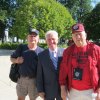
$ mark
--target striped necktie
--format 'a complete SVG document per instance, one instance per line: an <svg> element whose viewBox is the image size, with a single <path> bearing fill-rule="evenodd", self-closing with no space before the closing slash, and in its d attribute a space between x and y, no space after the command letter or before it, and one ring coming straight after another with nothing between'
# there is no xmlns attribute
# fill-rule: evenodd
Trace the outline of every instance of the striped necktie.
<svg viewBox="0 0 100 100"><path fill-rule="evenodd" d="M51 58L55 68L56 71L57 69L57 56L56 52L52 52L52 58Z"/></svg>

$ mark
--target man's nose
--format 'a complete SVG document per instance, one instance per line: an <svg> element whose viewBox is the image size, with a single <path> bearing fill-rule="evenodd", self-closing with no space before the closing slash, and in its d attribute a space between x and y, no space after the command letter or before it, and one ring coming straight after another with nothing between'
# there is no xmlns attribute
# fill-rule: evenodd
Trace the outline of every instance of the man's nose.
<svg viewBox="0 0 100 100"><path fill-rule="evenodd" d="M81 37L78 33L76 37L79 38Z"/></svg>

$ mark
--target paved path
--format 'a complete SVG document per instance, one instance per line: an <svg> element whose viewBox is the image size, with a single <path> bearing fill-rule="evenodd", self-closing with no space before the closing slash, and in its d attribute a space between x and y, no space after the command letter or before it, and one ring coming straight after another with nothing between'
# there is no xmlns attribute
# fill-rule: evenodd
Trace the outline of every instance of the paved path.
<svg viewBox="0 0 100 100"><path fill-rule="evenodd" d="M0 100L17 100L16 91L16 83L12 82L9 78L9 73L11 61L10 63L10 55L12 52L13 51L4 50L0 50ZM27 96L26 100L29 100Z"/></svg>

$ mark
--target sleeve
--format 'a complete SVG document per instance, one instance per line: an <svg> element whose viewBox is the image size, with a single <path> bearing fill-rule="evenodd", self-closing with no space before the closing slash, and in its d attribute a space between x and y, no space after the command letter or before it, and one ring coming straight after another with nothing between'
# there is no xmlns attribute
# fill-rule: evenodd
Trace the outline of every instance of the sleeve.
<svg viewBox="0 0 100 100"><path fill-rule="evenodd" d="M43 70L41 62L41 58L39 54L38 56L38 60L37 73L37 79L36 77L37 84L37 88L38 92L44 92L44 83L43 74Z"/></svg>
<svg viewBox="0 0 100 100"><path fill-rule="evenodd" d="M67 57L66 50L64 50L63 57L63 58L60 65L59 76L59 84L62 85L66 85L66 81L68 73L67 61Z"/></svg>
<svg viewBox="0 0 100 100"><path fill-rule="evenodd" d="M21 56L22 46L22 45L21 43L13 53L12 52L11 58L16 58Z"/></svg>
<svg viewBox="0 0 100 100"><path fill-rule="evenodd" d="M97 64L99 77L99 89L100 87L100 48L99 46L98 55L97 53L98 57Z"/></svg>

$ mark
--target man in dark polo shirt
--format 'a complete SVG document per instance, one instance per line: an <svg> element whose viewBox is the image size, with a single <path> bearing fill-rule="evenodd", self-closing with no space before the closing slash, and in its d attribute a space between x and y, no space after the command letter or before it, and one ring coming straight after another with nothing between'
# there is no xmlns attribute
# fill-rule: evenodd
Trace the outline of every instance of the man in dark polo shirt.
<svg viewBox="0 0 100 100"><path fill-rule="evenodd" d="M30 99L31 100L35 100L36 96L37 96L37 92L35 84L36 74L37 67L38 57L37 58L38 53L39 53L44 50L38 46L37 46L39 39L39 31L35 29L31 29L29 32L28 37L27 35L27 40L28 44L23 44L19 45L17 49L15 51L11 56L11 61L12 63L16 63L19 64L20 69L19 67L20 78L18 80L16 88L17 92L18 100L25 100L25 98L28 94Z"/></svg>

